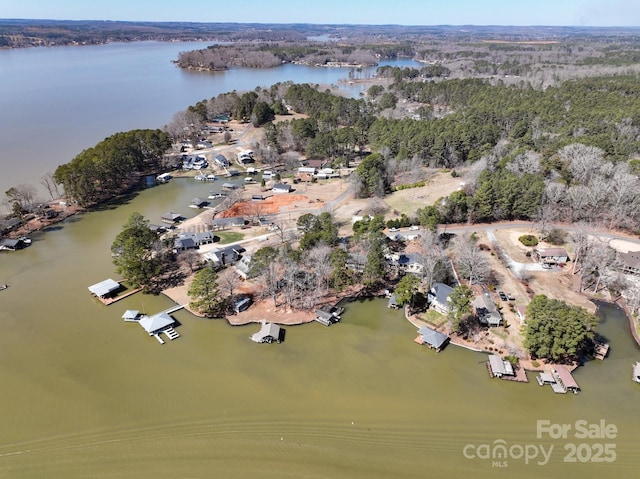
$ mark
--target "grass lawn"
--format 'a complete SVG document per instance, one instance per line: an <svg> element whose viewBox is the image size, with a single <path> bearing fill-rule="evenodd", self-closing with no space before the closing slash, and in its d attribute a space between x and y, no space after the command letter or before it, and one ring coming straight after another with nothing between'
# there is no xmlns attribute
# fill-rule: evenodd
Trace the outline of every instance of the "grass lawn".
<svg viewBox="0 0 640 479"><path fill-rule="evenodd" d="M448 317L437 312L434 310L430 309L425 312L420 314L419 318L435 326L440 326L444 324L448 321Z"/></svg>
<svg viewBox="0 0 640 479"><path fill-rule="evenodd" d="M220 237L219 244L224 244L236 242L244 238L244 234L236 232L226 232L215 232L216 236Z"/></svg>

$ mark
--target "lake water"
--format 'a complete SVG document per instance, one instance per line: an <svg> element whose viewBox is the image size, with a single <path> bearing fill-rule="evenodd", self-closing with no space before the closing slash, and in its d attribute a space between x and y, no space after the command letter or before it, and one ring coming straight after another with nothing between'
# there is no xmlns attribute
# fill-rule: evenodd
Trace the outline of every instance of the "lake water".
<svg viewBox="0 0 640 479"><path fill-rule="evenodd" d="M528 478L634 478L640 465L639 386L631 381L631 366L640 356L621 311L609 306L602 306L600 331L612 345L609 358L580 368L574 376L584 391L578 395L554 395L549 387L539 388L532 374L528 385L490 379L485 368L486 355L451 346L438 354L414 344L415 328L381 299L350 303L341 323L328 328L316 323L286 328L286 342L278 345L258 345L248 339L258 326L230 327L226 322L199 319L182 310L175 313L181 338L161 346L138 326L120 319L126 308L155 313L174 305L167 297L137 294L107 308L91 297L86 287L114 275L109 250L111 243L132 211L138 211L155 224L167 210L191 215L190 200L220 186L219 182L204 185L191 179L174 179L168 184L146 190L122 206L73 218L44 234L34 234L34 245L20 252L0 254L0 281L11 285L0 293L0 405L3 412L0 433L0 478L64 477L69 478L211 478L421 478L425 477ZM583 420L592 425L603 420L618 429L614 438L576 439L575 422ZM537 421L572 425L566 438L537 437ZM518 452L542 448L552 449L548 463L540 466L541 455L527 463ZM482 459L484 448L502 444L508 447L508 458ZM605 445L616 454L612 463L597 462ZM57 53L56 49L20 51L27 56ZM571 462L571 444L579 445L580 461ZM154 124L116 127L114 131ZM73 56L82 49L66 49Z"/></svg>
<svg viewBox="0 0 640 479"><path fill-rule="evenodd" d="M247 91L285 81L331 85L347 77L350 69L305 67L300 65L287 65L277 68L259 70L239 69L212 73L181 70L172 63L180 52L205 47L209 43L165 43L143 42L79 47L36 48L15 50L0 50L0 193L11 187L24 183L38 185L43 174L72 159L83 150L117 132L140 128L161 128L171 121L173 114L199 101L232 91ZM357 84L341 86L351 95L356 95L366 87ZM393 63L400 65L420 65L406 60ZM364 69L360 75L372 74L375 68Z"/></svg>

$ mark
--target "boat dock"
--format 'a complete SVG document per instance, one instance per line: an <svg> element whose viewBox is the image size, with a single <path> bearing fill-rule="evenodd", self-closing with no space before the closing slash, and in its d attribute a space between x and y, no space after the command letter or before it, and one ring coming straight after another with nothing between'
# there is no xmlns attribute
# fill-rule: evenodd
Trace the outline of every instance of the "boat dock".
<svg viewBox="0 0 640 479"><path fill-rule="evenodd" d="M548 372L541 372L536 378L540 386L543 386L549 384L555 393L565 394L570 391L577 395L580 390L580 388L567 367L563 365L556 365Z"/></svg>
<svg viewBox="0 0 640 479"><path fill-rule="evenodd" d="M600 360L604 360L608 353L609 349L609 345L610 344L606 343L597 342L595 345L594 352L594 356L595 358Z"/></svg>
<svg viewBox="0 0 640 479"><path fill-rule="evenodd" d="M131 290L127 291L119 295L111 297L97 297L97 299L105 305L110 305L114 303L130 296L142 290L142 288L138 288Z"/></svg>

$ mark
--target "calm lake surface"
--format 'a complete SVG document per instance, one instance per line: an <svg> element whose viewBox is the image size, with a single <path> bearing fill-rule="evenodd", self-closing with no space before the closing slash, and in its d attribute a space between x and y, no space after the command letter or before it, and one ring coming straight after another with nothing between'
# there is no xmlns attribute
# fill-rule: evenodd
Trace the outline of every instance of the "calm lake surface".
<svg viewBox="0 0 640 479"><path fill-rule="evenodd" d="M489 379L484 363L486 355L450 346L438 355L414 343L415 328L381 299L349 303L341 323L329 328L316 323L286 328L286 341L279 345L257 345L248 339L258 326L231 327L224 321L201 320L183 311L175 313L181 338L161 346L138 326L120 319L126 308L155 313L174 305L166 297L137 294L107 308L91 297L86 287L114 275L109 250L111 243L132 211L138 211L155 224L166 211L195 214L187 205L194 196L204 196L221 183L204 184L188 179L174 179L168 184L149 189L119 207L82 215L34 237L34 245L20 252L0 254L0 282L11 286L0 293L0 407L3 412L0 433L0 477L130 478L248 478L421 478L425 477L528 478L633 478L640 466L639 387L631 381L631 364L640 357L622 312L610 306L602 306L600 331L612 344L609 358L580 368L574 376L584 391L578 395L554 395L549 387L540 388L531 374L527 385ZM575 421L601 422L617 427L616 438L576 439ZM565 438L537 437L536 423L541 420L573 426ZM114 117L114 131L162 125L172 114L167 109L158 123L129 125L125 113L120 127ZM526 463L518 451L540 449L552 450L547 464L541 466L542 454ZM612 444L616 455L612 463L593 462L603 444ZM509 457L482 459L483 449L506 444ZM57 49L17 51L26 56L57 55ZM580 445L580 460L571 463L571 444ZM2 181L13 172L2 157ZM225 89L193 98L175 107L217 94ZM71 58L83 49L65 49ZM111 133L103 132L87 147ZM78 122L80 136L88 131Z"/></svg>
<svg viewBox="0 0 640 479"><path fill-rule="evenodd" d="M72 159L83 150L117 132L141 128L161 128L171 121L174 114L201 100L235 90L241 92L286 81L330 85L348 77L349 69L335 68L315 68L298 65L287 65L271 69L238 69L213 73L184 71L172 63L180 52L205 47L211 43L167 43L143 42L94 46L0 50L0 190L2 194L12 186L25 183L37 185L43 174ZM356 95L366 87L357 84L342 86L350 95ZM355 75L372 75L376 68L369 68ZM404 60L392 64L418 66L415 62Z"/></svg>

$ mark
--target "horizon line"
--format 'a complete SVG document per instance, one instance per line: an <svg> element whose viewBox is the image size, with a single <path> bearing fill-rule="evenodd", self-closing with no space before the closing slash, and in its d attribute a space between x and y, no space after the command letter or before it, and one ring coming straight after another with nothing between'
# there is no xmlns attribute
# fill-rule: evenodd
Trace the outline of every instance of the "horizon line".
<svg viewBox="0 0 640 479"><path fill-rule="evenodd" d="M43 18L0 18L0 21L40 21L63 22L71 22L138 23L174 24L177 23L188 24L221 25L227 24L244 25L302 25L325 26L342 26L391 27L484 27L523 28L582 28L605 29L619 28L636 29L640 28L640 24L636 25L586 25L520 24L455 24L451 23L431 24L412 24L390 23L319 23L298 21L284 22L250 22L228 21L205 21L183 20L125 20L103 19L65 19Z"/></svg>

